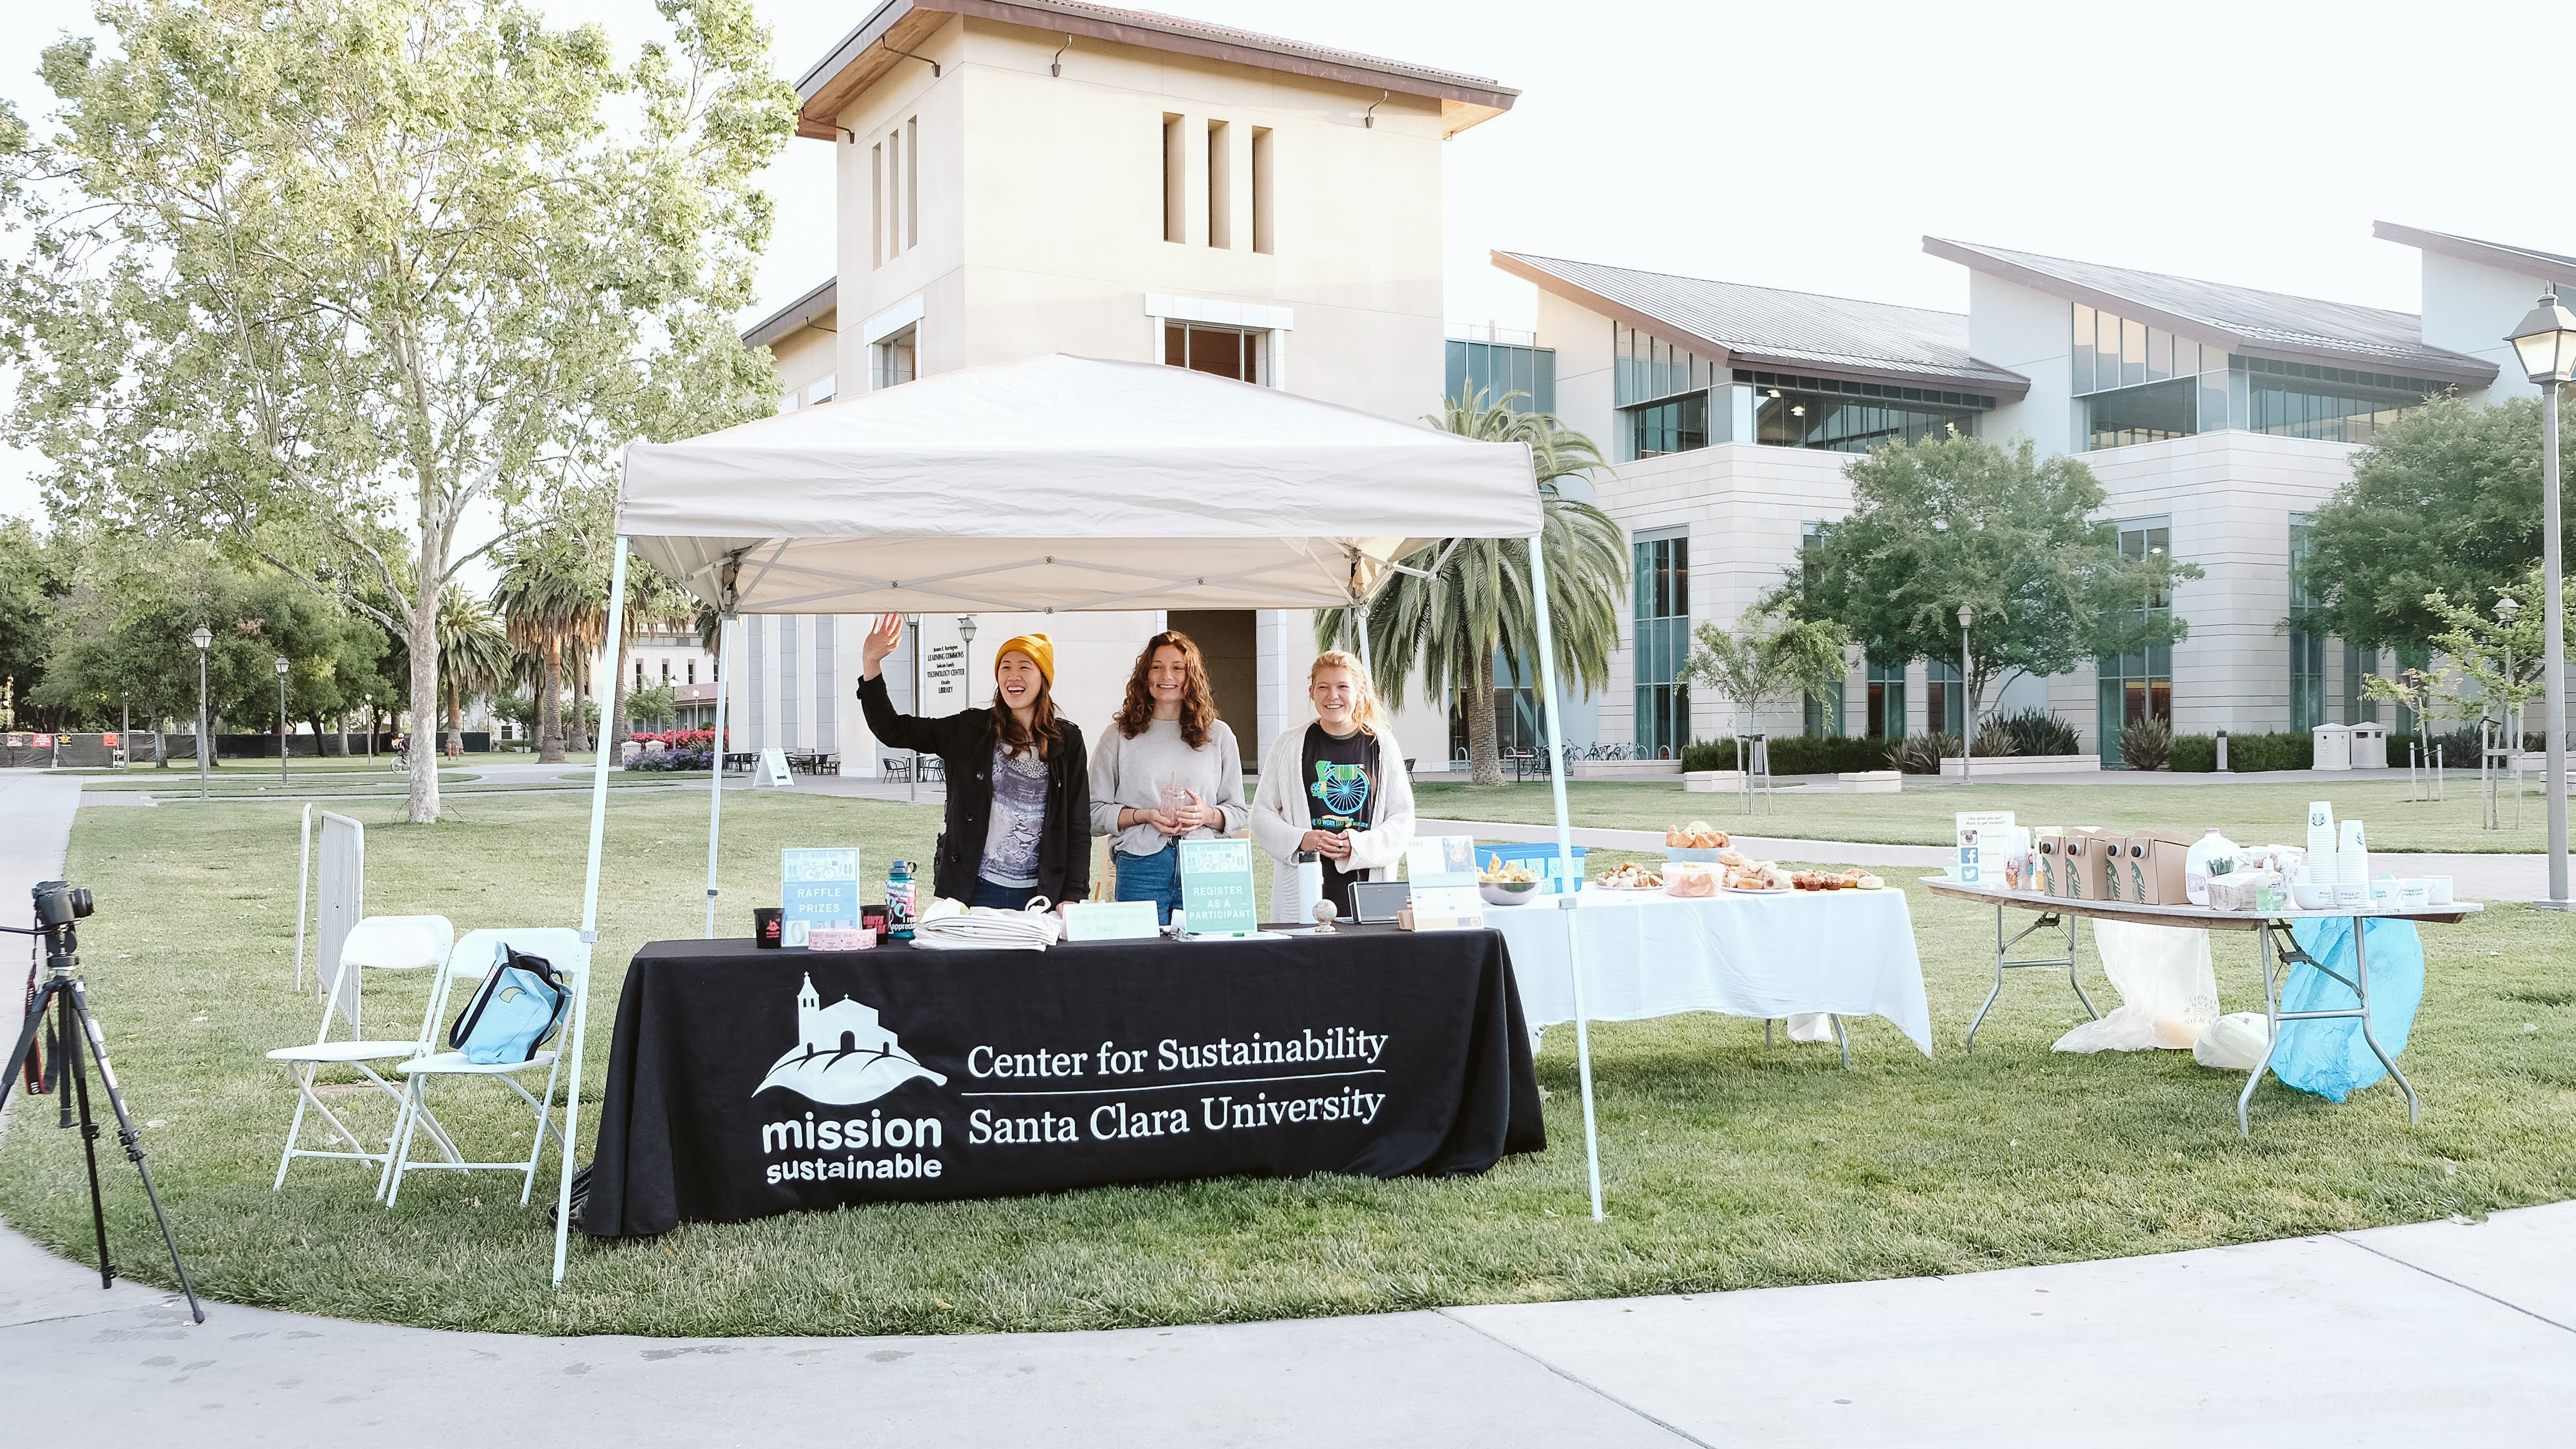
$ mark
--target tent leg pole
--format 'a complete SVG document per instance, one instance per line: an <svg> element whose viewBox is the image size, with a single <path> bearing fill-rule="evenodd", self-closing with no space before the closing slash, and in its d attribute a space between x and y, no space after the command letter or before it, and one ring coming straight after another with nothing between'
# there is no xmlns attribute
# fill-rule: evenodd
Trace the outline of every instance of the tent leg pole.
<svg viewBox="0 0 2576 1449"><path fill-rule="evenodd" d="M726 687L726 665L730 652L729 632L732 621L730 613L720 613L715 664L715 684L718 691L711 759L711 788L706 883L706 913L705 938L714 939L716 934L717 866L723 773L725 765L728 691Z"/></svg>
<svg viewBox="0 0 2576 1449"><path fill-rule="evenodd" d="M559 1141L559 1169L551 1281L559 1291L565 1275L576 1148L578 1106L585 1040L590 965L596 965L596 951L574 986L575 999L569 1046L570 1072ZM603 720L605 728L596 743L592 805L580 937L585 944L595 948L598 938L598 902L603 853L606 798L610 760L618 742L609 737L618 721ZM613 663L617 639L622 638L624 597L629 557L629 540L621 533L617 538L613 562L606 633ZM534 1148L541 1156L545 1131L542 1110ZM611 699L615 697L616 680L611 678Z"/></svg>
<svg viewBox="0 0 2576 1449"><path fill-rule="evenodd" d="M1579 903L1579 879L1573 859L1556 667L1553 653L1552 620L1543 555L1543 535L1529 540L1532 595L1537 605L1537 643L1542 680L1544 717L1561 881L1566 887L1557 901L1565 923L1573 999L1590 1202L1593 1220L1605 1220L1580 939L1574 912Z"/></svg>
<svg viewBox="0 0 2576 1449"><path fill-rule="evenodd" d="M1355 602L1353 608L1357 649L1363 668L1363 672L1368 675L1371 688L1375 688L1373 665L1370 655L1368 631L1368 612L1365 603Z"/></svg>
<svg viewBox="0 0 2576 1449"><path fill-rule="evenodd" d="M299 882L297 904L294 989L300 992L305 948L307 903L311 861L312 804L308 803L303 807L299 841ZM319 967L317 959L317 988L321 987Z"/></svg>

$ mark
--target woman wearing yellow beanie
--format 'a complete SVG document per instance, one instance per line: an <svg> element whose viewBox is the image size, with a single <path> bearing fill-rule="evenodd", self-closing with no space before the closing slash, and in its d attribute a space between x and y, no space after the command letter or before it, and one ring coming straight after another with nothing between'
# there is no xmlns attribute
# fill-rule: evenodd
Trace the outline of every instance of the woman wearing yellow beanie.
<svg viewBox="0 0 2576 1449"><path fill-rule="evenodd" d="M1045 634L1024 634L1004 642L995 653L996 691L990 706L930 720L895 710L880 668L902 639L902 615L883 614L863 641L859 701L871 733L888 746L939 755L947 776L946 827L934 854L934 892L970 905L1018 909L1039 898L1058 904L1085 899L1089 891L1090 817L1085 744L1079 728L1058 714L1051 698L1054 644Z"/></svg>

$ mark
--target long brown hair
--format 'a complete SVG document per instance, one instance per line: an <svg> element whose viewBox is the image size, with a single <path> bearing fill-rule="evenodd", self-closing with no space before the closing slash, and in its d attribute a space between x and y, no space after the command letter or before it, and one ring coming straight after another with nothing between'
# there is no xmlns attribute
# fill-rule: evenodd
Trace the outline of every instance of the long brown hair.
<svg viewBox="0 0 2576 1449"><path fill-rule="evenodd" d="M1010 755L1017 756L1033 750L1039 760L1047 760L1051 746L1060 741L1063 727L1061 717L1052 701L1051 682L1041 669L1039 689L1031 706L1032 726L1024 728L997 686L990 708L994 718L997 740Z"/></svg>
<svg viewBox="0 0 2576 1449"><path fill-rule="evenodd" d="M1185 633L1167 629L1149 639L1138 656L1128 681L1123 705L1112 721L1123 737L1133 739L1151 727L1156 706L1150 687L1150 672L1154 657L1161 647L1175 647L1182 653L1187 675L1178 724L1185 743L1193 750L1205 748L1218 713L1201 651Z"/></svg>

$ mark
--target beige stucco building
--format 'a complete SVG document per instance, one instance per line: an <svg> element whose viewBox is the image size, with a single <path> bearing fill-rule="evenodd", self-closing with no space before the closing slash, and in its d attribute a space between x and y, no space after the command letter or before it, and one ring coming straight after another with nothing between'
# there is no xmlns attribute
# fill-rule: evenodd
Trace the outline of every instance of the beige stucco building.
<svg viewBox="0 0 2576 1449"><path fill-rule="evenodd" d="M837 276L745 334L774 353L781 408L822 405L933 373L1056 352L1183 365L1402 419L1434 412L1443 394L1442 141L1509 108L1516 93L1484 80L1169 17L1054 0L888 0L800 80L799 136L836 147ZM1190 632L1209 653L1222 710L1250 758L1281 730L1305 722L1304 670L1313 653L1311 615L1270 611L975 617L969 643L956 616L923 616L919 642L887 665L899 703L915 689L921 710L961 709L985 694L994 646L1026 628L1057 638L1059 706L1089 731L1104 727L1141 641L1166 625ZM863 619L745 619L741 669L728 668L738 746L832 751L846 774L875 774L881 764L852 703ZM1416 704L1397 723L1407 751L1429 762L1446 756L1446 711Z"/></svg>

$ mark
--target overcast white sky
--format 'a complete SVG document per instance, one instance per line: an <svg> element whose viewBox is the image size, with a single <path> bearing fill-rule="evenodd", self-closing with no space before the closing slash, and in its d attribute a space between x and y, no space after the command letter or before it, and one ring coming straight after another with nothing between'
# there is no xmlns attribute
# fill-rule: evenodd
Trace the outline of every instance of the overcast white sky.
<svg viewBox="0 0 2576 1449"><path fill-rule="evenodd" d="M1957 310L1965 307L1965 272L1920 253L1926 233L2411 311L2417 307L2416 253L2369 237L2376 218L2563 252L2576 251L2576 192L2567 183L2565 10L2534 0L2415 4L2176 0L2144 5L1848 0L1832 7L1641 0L1487 0L1475 6L1408 0L1166 0L1155 9L1494 78L1523 92L1516 109L1449 142L1447 240L1450 319L1529 325L1530 290L1486 265L1488 249L1526 250L1748 283ZM803 292L831 269L829 145L797 140L768 178L781 216L753 316ZM874 7L871 1L762 0L780 72L792 82ZM27 15L0 35L0 89L31 117L48 108L35 57L57 32ZM650 0L551 0L558 20L597 19L628 45L659 24ZM0 455L0 514L36 511L26 460ZM2515 113L2507 80L2555 79L2538 110Z"/></svg>

